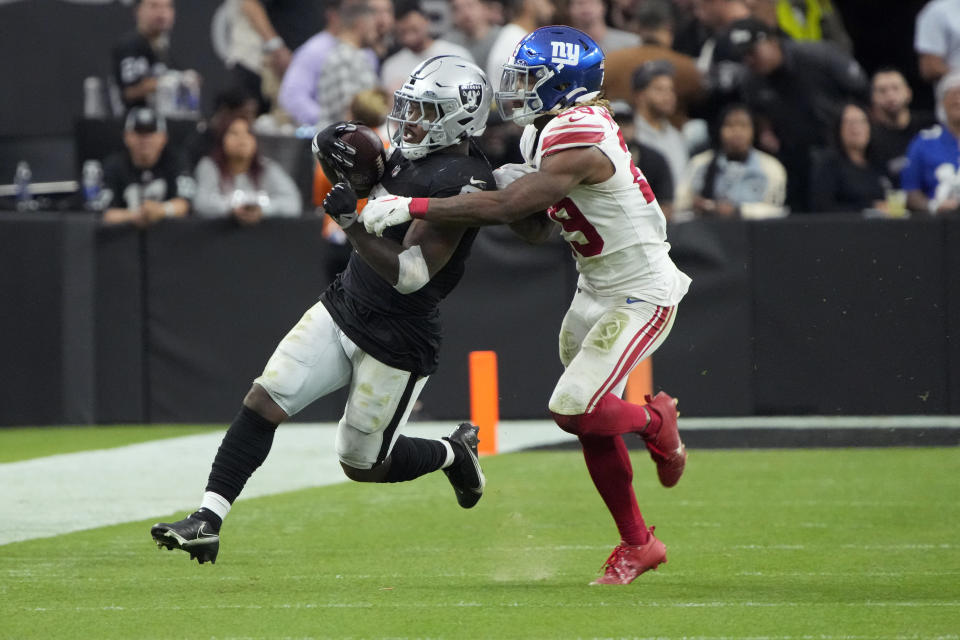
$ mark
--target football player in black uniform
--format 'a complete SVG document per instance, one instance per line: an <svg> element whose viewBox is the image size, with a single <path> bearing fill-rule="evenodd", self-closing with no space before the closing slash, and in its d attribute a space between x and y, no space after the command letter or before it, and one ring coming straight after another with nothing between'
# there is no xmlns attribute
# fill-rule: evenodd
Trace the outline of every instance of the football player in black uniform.
<svg viewBox="0 0 960 640"><path fill-rule="evenodd" d="M355 224L357 197L348 183L339 182L324 201L326 211L340 223L355 249L346 268L280 343L245 398L216 455L199 510L179 522L155 524L150 531L159 546L183 549L200 562L217 559L220 524L249 477L268 455L277 425L319 398L349 384L350 391L335 443L343 470L350 479L362 482L402 482L442 469L453 486L459 505L469 509L482 496L485 480L477 458L477 427L464 422L447 439L433 440L403 436L401 431L424 384L437 367L441 333L438 304L459 282L477 229L437 226L417 221L391 230L381 238L367 233L362 224ZM454 56L439 56L421 63L395 96L395 108L389 119L393 143L381 182L373 190L371 198L385 194L442 197L497 187L488 162L470 140L485 129L491 94L484 72L474 65ZM344 175L354 149L338 138L354 126L343 122L318 133L313 146L320 162Z"/></svg>

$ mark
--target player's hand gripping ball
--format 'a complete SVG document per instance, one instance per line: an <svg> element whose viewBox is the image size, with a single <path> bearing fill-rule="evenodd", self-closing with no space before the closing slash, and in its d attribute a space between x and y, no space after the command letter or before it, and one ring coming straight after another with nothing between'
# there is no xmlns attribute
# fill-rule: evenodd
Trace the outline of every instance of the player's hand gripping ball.
<svg viewBox="0 0 960 640"><path fill-rule="evenodd" d="M331 183L348 182L360 198L366 197L383 176L386 159L386 153L379 135L367 126L354 123L339 123L327 127L319 132L313 140L313 152Z"/></svg>

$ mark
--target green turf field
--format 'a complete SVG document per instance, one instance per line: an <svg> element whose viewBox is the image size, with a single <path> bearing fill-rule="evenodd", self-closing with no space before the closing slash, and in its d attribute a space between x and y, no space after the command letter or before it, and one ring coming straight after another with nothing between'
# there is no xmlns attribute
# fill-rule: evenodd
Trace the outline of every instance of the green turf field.
<svg viewBox="0 0 960 640"><path fill-rule="evenodd" d="M0 463L9 462L31 458L94 449L115 447L160 439L208 432L214 430L224 431L224 426L152 425L148 426L136 425L119 425L117 426L85 426L30 428L0 428Z"/></svg>
<svg viewBox="0 0 960 640"><path fill-rule="evenodd" d="M461 511L441 474L408 484L380 486L346 484L239 502L226 523L218 565L198 565L181 552L158 551L148 536L149 521L0 546L0 638L580 638L957 639L960 628L960 449L866 449L862 450L691 451L687 474L674 490L659 488L650 459L635 453L636 487L644 513L668 547L669 563L626 587L587 587L616 540L614 527L588 480L580 456L572 452L533 452L485 458L489 492L473 511ZM183 515L157 513L158 519Z"/></svg>

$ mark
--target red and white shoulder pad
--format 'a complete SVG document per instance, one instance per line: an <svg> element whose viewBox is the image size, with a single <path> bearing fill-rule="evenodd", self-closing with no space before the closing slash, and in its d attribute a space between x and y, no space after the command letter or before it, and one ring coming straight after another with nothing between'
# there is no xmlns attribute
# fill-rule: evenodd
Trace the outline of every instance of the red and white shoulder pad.
<svg viewBox="0 0 960 640"><path fill-rule="evenodd" d="M612 119L605 108L597 106L582 106L569 109L561 113L547 124L540 136L539 149L541 158L566 149L599 145L605 137L615 131Z"/></svg>

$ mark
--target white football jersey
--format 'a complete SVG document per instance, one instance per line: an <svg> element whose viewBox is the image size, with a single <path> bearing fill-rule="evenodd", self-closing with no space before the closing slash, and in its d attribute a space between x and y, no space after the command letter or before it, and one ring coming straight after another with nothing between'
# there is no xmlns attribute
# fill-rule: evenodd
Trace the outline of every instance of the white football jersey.
<svg viewBox="0 0 960 640"><path fill-rule="evenodd" d="M538 170L545 157L566 149L595 146L609 158L615 169L614 175L603 183L578 185L564 198L548 209L547 213L562 229L561 234L572 248L580 276L580 285L601 295L631 295L664 306L676 305L688 290L690 278L678 269L669 257L669 244L666 240L666 220L645 177L635 166L618 127L607 110L599 106L579 106L563 111L546 125L537 138L537 127L528 124L521 139L521 152L526 162Z"/></svg>

